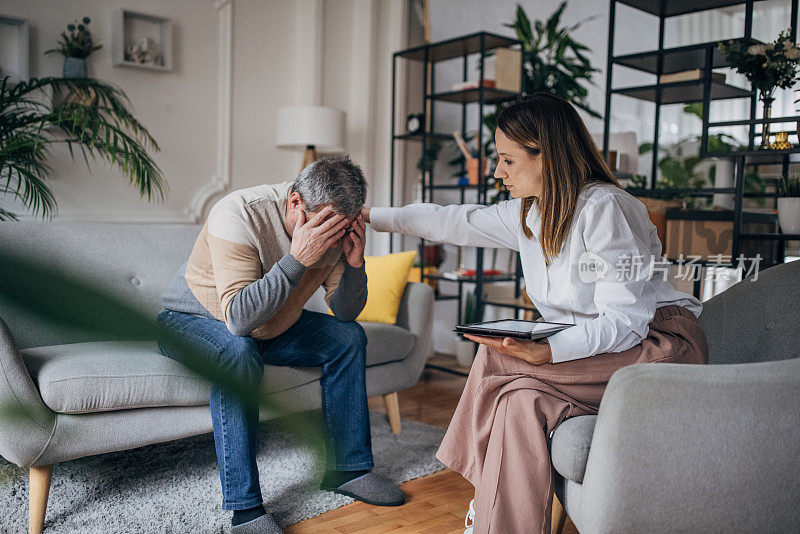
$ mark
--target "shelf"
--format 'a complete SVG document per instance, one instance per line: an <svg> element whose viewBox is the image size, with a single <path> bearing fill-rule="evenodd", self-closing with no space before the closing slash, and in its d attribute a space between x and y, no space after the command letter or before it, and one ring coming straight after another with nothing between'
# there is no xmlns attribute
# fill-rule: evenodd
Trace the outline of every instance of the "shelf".
<svg viewBox="0 0 800 534"><path fill-rule="evenodd" d="M464 90L438 93L427 95L428 99L444 101L456 103L471 103L479 101L483 92L484 104L492 104L506 101L520 97L522 93L516 92L484 87Z"/></svg>
<svg viewBox="0 0 800 534"><path fill-rule="evenodd" d="M115 12L114 27L112 37L112 50L113 66L118 66L159 71L172 71L172 24L169 18L124 9L120 9ZM147 40L151 42L152 48L148 53L137 58L135 50L139 43Z"/></svg>
<svg viewBox="0 0 800 534"><path fill-rule="evenodd" d="M479 32L470 35L420 46L395 53L395 56L421 61L425 61L425 51L428 51L428 61L435 62L469 55L481 52L481 35L484 40L484 52L503 47L509 47L520 44L520 40L486 32Z"/></svg>
<svg viewBox="0 0 800 534"><path fill-rule="evenodd" d="M753 124L757 125L767 123L788 123L800 121L800 116L791 116L789 117L782 117L766 119L761 118L751 120L747 119L727 121L709 122L709 128L743 125L749 125Z"/></svg>
<svg viewBox="0 0 800 534"><path fill-rule="evenodd" d="M667 197L677 194L692 196L710 196L716 194L735 194L736 189L731 187L729 188L660 188L656 189L634 188L625 189L627 192L635 196L640 196L648 198L661 198L669 200Z"/></svg>
<svg viewBox="0 0 800 534"><path fill-rule="evenodd" d="M425 188L432 189L444 190L451 189L478 189L484 186L479 184L475 185L470 184L464 185L453 184L449 185L441 184L443 185L429 185Z"/></svg>
<svg viewBox="0 0 800 534"><path fill-rule="evenodd" d="M795 147L788 150L775 150L769 149L765 150L757 149L750 149L727 152L708 152L703 156L710 157L726 158L731 157L747 157L759 159L768 158L782 158L775 163L780 163L783 157L788 155L800 153L800 147Z"/></svg>
<svg viewBox="0 0 800 534"><path fill-rule="evenodd" d="M729 64L722 53L717 48L717 42L712 42L673 48L663 49L663 63L662 74L666 74L697 69L704 65L707 47L713 47L714 51L712 57L712 68L728 67ZM657 75L657 67L659 54L658 50L623 55L612 57L612 63Z"/></svg>
<svg viewBox="0 0 800 534"><path fill-rule="evenodd" d="M691 80L661 85L661 105L698 102L703 100L703 80ZM711 100L751 97L754 93L751 91L719 82L711 81ZM657 85L641 86L613 89L611 93L627 96L641 100L655 102Z"/></svg>
<svg viewBox="0 0 800 534"><path fill-rule="evenodd" d="M648 13L657 16L668 17L672 17L719 8L744 4L745 2L741 0L618 0L618 2Z"/></svg>
<svg viewBox="0 0 800 534"><path fill-rule="evenodd" d="M425 279L435 280L458 283L476 283L476 277L474 276L465 277L457 279L447 278L441 275L424 275ZM516 281L516 275L499 275L491 276L485 275L483 278L483 283L492 283L499 282Z"/></svg>
<svg viewBox="0 0 800 534"><path fill-rule="evenodd" d="M702 209L686 210L679 208L668 208L665 212L665 216L667 220L705 220L734 221L734 210L724 209L710 210ZM777 222L777 215L773 213L769 213L748 211L742 211L742 218L743 222L754 223L762 223L771 224Z"/></svg>
<svg viewBox="0 0 800 534"><path fill-rule="evenodd" d="M537 312L536 308L531 304L527 302L521 297L511 298L505 299L495 298L482 300L484 304L489 305L519 309L523 309Z"/></svg>
<svg viewBox="0 0 800 534"><path fill-rule="evenodd" d="M29 80L29 28L26 19L4 16L0 16L0 41L5 46L11 47L11 51L6 48L0 56L0 72L11 77L11 83Z"/></svg>
<svg viewBox="0 0 800 534"><path fill-rule="evenodd" d="M404 134L394 135L393 139L397 140L422 141L424 137L427 140L433 139L445 141L453 141L453 137L449 134L435 133L423 133L420 132L416 133L408 133Z"/></svg>
<svg viewBox="0 0 800 534"><path fill-rule="evenodd" d="M792 240L800 240L800 234L793 234L771 233L741 233L739 235L740 239L765 240L785 241Z"/></svg>
<svg viewBox="0 0 800 534"><path fill-rule="evenodd" d="M438 301L451 300L458 300L460 296L456 295L443 295L439 294L441 295L435 295L434 299Z"/></svg>

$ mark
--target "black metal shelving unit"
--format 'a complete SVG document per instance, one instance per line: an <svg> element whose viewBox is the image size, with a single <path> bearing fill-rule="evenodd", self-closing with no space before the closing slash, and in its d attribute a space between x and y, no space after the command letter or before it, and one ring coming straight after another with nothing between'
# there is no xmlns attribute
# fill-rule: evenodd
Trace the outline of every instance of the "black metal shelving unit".
<svg viewBox="0 0 800 534"><path fill-rule="evenodd" d="M664 189L663 194L680 193L696 196L708 196L718 193L734 193L732 258L738 258L742 240L773 240L778 242L778 262L784 261L785 241L798 239L798 236L778 233L746 233L742 231L743 197L758 197L777 198L777 193L744 192L745 165L782 164L782 177L787 178L791 154L800 153L800 147L789 150L757 150L754 142L760 135L755 126L766 123L793 122L800 120L800 116L757 119L756 112L759 102L755 91L729 85L713 78L713 69L731 67L717 48L718 42L701 43L672 48L664 48L665 20L671 17L743 4L745 9L743 38L752 38L753 9L758 0L610 0L608 55L606 71L606 90L603 152L608 157L612 95L621 95L652 102L655 106L652 161L647 193L652 197L656 186L658 165L660 113L662 105L698 102L703 104L702 128L700 153L701 157L730 158L734 160L734 186L727 188L708 188L692 190ZM632 54L614 55L614 39L617 4L623 4L658 18L659 24L657 49ZM749 126L748 149L725 153L708 151L709 128L738 125ZM709 121L710 105L711 101L729 98L747 98L750 103L749 120ZM657 76L654 84L641 86L614 88L613 83L613 68L615 64ZM670 83L659 83L662 75L700 68L702 79ZM798 0L789 0L791 4L790 34L793 41L797 41Z"/></svg>
<svg viewBox="0 0 800 534"><path fill-rule="evenodd" d="M476 127L475 141L478 148L478 169L483 167L486 156L483 152L485 137L483 130L483 118L486 107L519 98L521 93L484 86L484 61L479 61L479 74L476 88L457 91L435 91L436 65L443 61L461 59L462 81L466 82L469 78L468 61L469 56L485 57L486 53L499 48L521 47L521 42L517 39L486 32L479 32L452 39L419 46L396 52L393 56L392 83L392 145L391 149L390 204L395 206L395 159L397 155L397 143L406 142L421 143L423 154L432 141L452 141L452 135L437 132L436 109L442 103L461 105L461 133L465 138L468 132L467 115L468 106L477 106L478 123ZM422 67L423 131L415 133L397 132L396 120L397 74L399 61L412 61ZM457 294L437 294L437 300L456 300L459 320L462 316L463 284L468 283L475 284L476 306L480 309L486 304L509 307L518 310L533 309L528 305L519 301L510 302L488 301L483 299L483 288L485 284L500 281L515 281L515 295L520 296L521 266L517 257L515 272L508 276L484 277L484 248L476 248L475 277L455 280L438 275L422 275L426 279L457 284ZM422 202L433 202L436 191L454 190L459 192L459 202L463 204L467 193L474 193L478 204L486 204L489 190L483 175L477 185L458 185L451 183L434 183L434 170L422 172ZM419 244L422 274L425 266L424 239ZM390 235L390 249L394 251L394 238Z"/></svg>

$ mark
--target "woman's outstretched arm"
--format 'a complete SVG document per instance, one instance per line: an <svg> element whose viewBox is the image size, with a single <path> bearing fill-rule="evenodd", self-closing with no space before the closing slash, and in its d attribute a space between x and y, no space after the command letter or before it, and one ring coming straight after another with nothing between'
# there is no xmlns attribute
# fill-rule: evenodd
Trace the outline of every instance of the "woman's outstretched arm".
<svg viewBox="0 0 800 534"><path fill-rule="evenodd" d="M362 213L376 231L393 232L420 237L431 241L449 243L462 246L475 246L491 248L507 248L518 250L518 241L520 233L520 202L516 199L488 206L470 204L442 206L435 204L413 204L400 208L363 208Z"/></svg>

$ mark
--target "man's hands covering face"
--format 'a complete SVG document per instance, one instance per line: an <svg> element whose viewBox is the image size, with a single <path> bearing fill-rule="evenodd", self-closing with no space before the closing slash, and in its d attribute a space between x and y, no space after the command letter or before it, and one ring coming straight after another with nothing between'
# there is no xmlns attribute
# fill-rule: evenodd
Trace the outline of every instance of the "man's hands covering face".
<svg viewBox="0 0 800 534"><path fill-rule="evenodd" d="M347 227L355 223L340 214L336 214L329 205L321 210L307 221L305 212L301 210L298 216L292 236L290 254L307 268L318 261L326 253L329 248L337 243L345 234ZM362 242L360 254L363 254L363 238ZM348 263L350 259L348 254Z"/></svg>
<svg viewBox="0 0 800 534"><path fill-rule="evenodd" d="M365 223L360 213L347 228L348 232L342 241L342 247L347 261L349 265L355 268L360 268L364 263L365 233Z"/></svg>

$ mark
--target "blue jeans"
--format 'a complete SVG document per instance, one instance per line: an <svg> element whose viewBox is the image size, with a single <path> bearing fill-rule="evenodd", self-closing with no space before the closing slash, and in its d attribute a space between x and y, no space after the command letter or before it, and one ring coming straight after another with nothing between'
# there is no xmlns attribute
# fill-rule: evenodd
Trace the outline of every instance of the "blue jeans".
<svg viewBox="0 0 800 534"><path fill-rule="evenodd" d="M343 322L329 315L304 310L299 320L283 334L269 341L233 335L222 321L166 310L158 315L157 321L202 352L201 357L210 358L230 372L231 376L256 392L260 386L265 364L299 367L321 367L322 411L327 440L326 447L327 469L343 471L367 470L373 467L365 378L366 337L362 328L355 322ZM229 510L248 509L262 504L256 461L258 442L258 406L227 390L212 384L210 403L223 498L223 508ZM167 343L159 340L159 348L166 357L178 359Z"/></svg>

